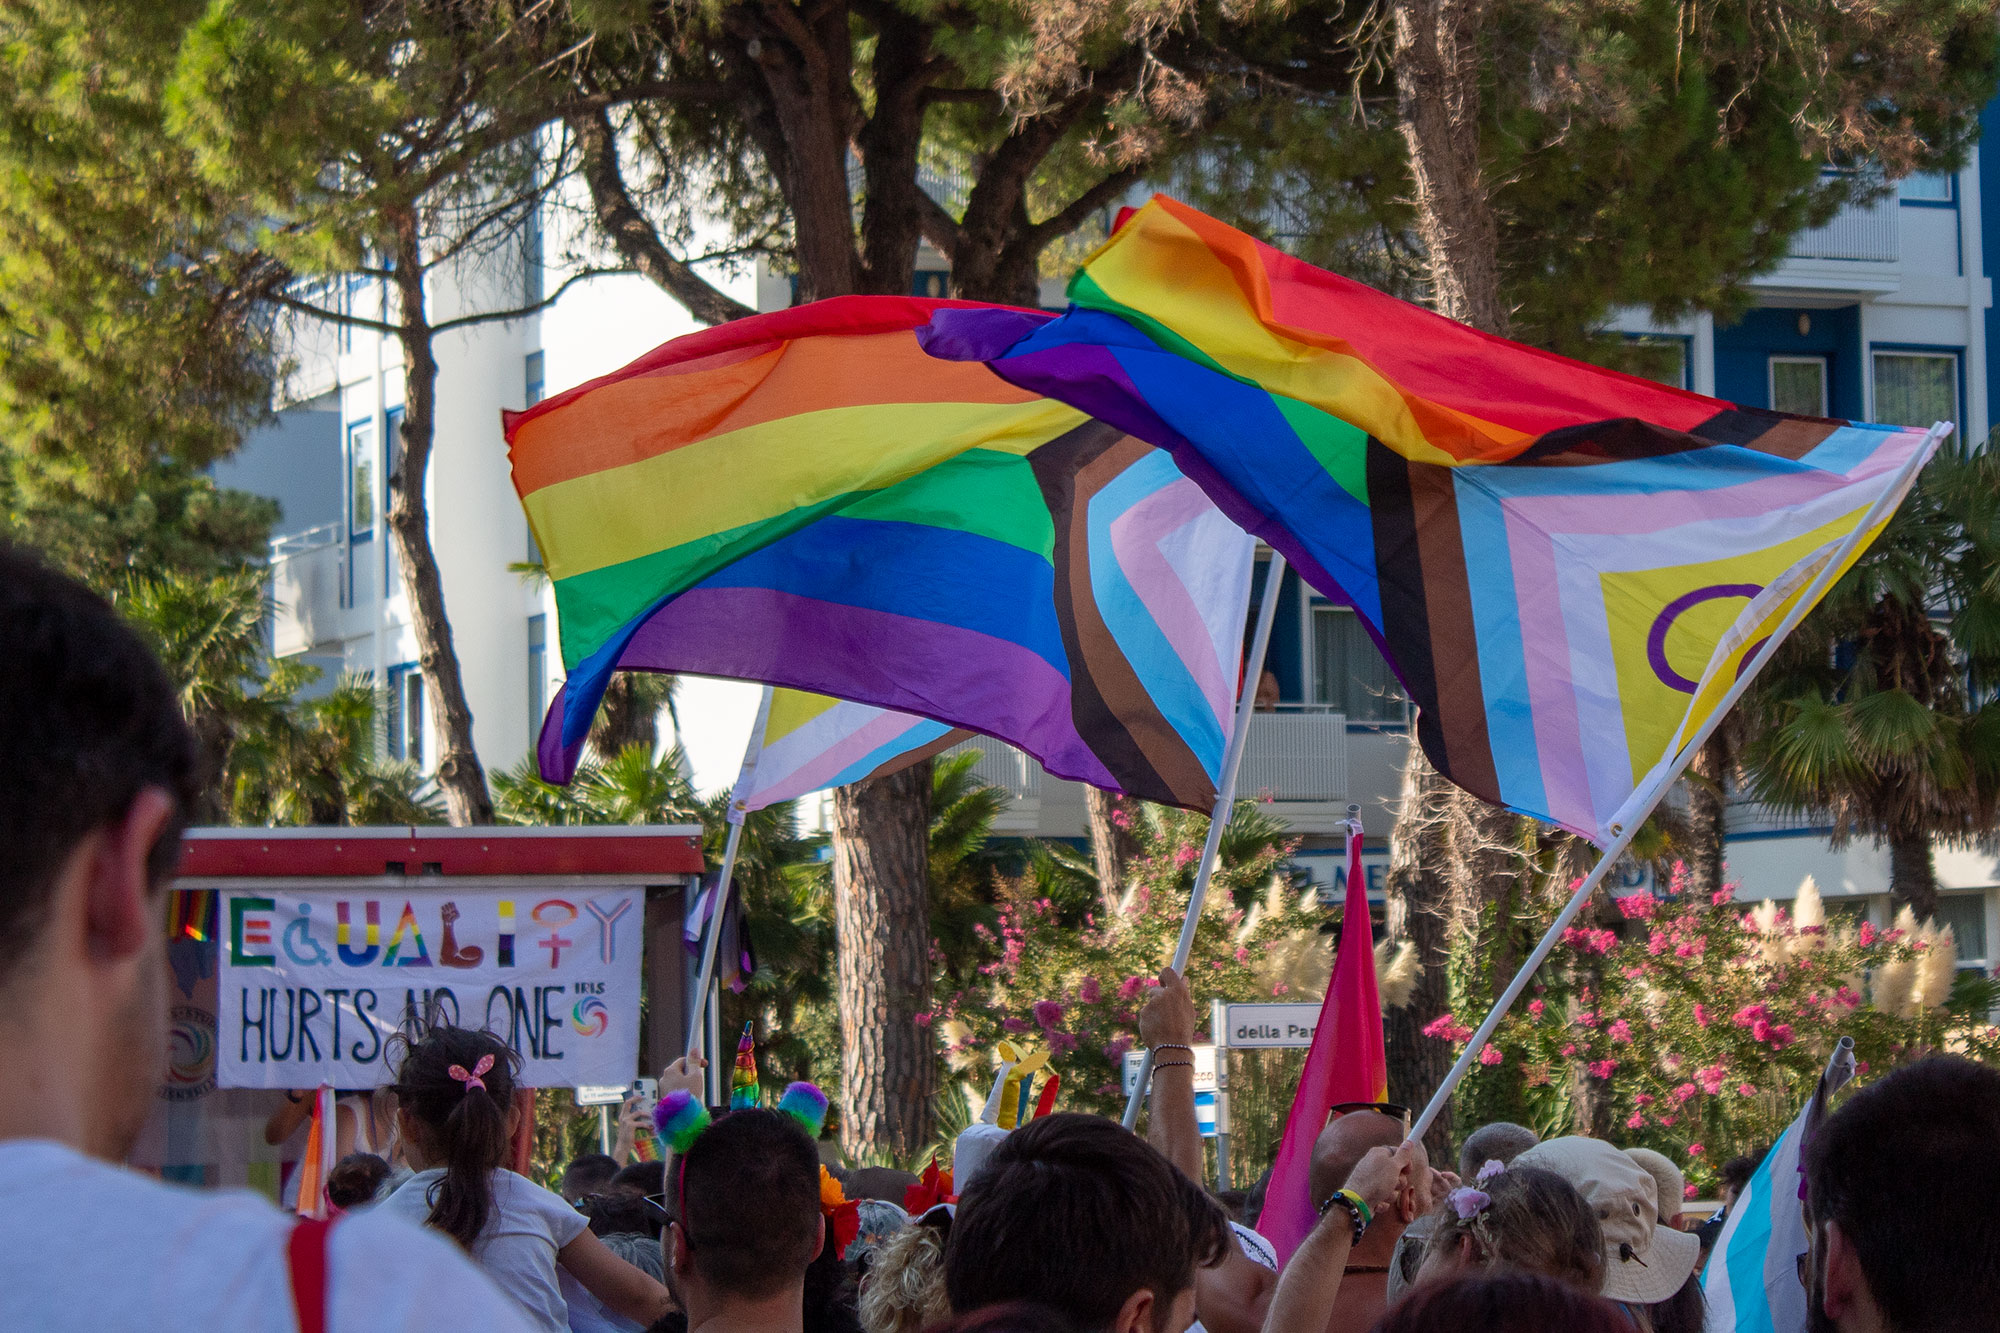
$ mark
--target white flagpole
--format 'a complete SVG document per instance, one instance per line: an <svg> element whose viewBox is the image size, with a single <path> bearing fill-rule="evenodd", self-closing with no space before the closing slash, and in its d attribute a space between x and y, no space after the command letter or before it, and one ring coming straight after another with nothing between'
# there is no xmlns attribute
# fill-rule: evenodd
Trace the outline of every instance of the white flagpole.
<svg viewBox="0 0 2000 1333"><path fill-rule="evenodd" d="M1275 551L1268 565L1249 657L1243 670L1234 722L1223 764L1222 779L1211 815L1211 821L1179 940L1170 966L1184 975L1219 850L1220 840L1232 814L1236 787L1248 729L1286 567L1285 557ZM1128 1130L1135 1127L1139 1109L1147 1093L1154 1057L1149 1048L1143 1058L1136 1085L1124 1113L1123 1124Z"/></svg>
<svg viewBox="0 0 2000 1333"><path fill-rule="evenodd" d="M1952 428L1949 423L1937 423L1897 476L1829 559L1794 605L1667 768L1620 809L1621 822L1612 823L1613 840L1602 849L1599 861L1579 885L1487 1015L1408 1132L1407 1141L1420 1140L1560 936L1629 845L1653 809L1780 646L1837 577L1851 554L1896 507L1921 468Z"/></svg>
<svg viewBox="0 0 2000 1333"><path fill-rule="evenodd" d="M709 909L706 935L684 1051L690 1056L697 1050L716 972L719 942L731 880L738 853L746 812L740 808L739 800L753 775L760 755L773 695L772 687L766 685L763 690L743 764L733 788L727 816L730 825L721 866Z"/></svg>

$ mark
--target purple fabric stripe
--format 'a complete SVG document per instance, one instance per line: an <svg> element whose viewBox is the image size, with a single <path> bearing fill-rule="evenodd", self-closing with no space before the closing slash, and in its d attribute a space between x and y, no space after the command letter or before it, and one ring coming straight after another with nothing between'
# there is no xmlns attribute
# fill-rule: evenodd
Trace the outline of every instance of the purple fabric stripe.
<svg viewBox="0 0 2000 1333"><path fill-rule="evenodd" d="M768 589L696 587L654 612L634 633L619 658L619 668L691 673L746 680L815 692L925 717L992 736L1036 756L1051 775L1118 790L1118 783L1075 729L1067 680L1044 659L1019 645L974 631L879 611L839 605ZM552 726L545 724L538 754L549 781L564 781L574 769L574 758L550 747ZM560 696L550 716L559 719Z"/></svg>

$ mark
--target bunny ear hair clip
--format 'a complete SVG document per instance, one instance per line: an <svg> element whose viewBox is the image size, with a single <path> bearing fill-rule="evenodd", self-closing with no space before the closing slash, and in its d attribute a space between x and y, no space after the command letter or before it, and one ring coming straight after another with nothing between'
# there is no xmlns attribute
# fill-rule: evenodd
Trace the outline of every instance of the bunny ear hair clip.
<svg viewBox="0 0 2000 1333"><path fill-rule="evenodd" d="M676 1089L663 1096L655 1106L654 1119L661 1141L676 1154L683 1153L713 1122L709 1110L686 1090ZM823 1128L829 1102L823 1091L810 1082L794 1082L787 1087L775 1109L798 1123L810 1137L816 1139Z"/></svg>
<svg viewBox="0 0 2000 1333"><path fill-rule="evenodd" d="M468 1093L475 1088L484 1091L488 1090L482 1076L492 1070L495 1064L495 1057L490 1053L481 1057L469 1073L462 1065L452 1064L448 1069L449 1076L465 1085L463 1090Z"/></svg>

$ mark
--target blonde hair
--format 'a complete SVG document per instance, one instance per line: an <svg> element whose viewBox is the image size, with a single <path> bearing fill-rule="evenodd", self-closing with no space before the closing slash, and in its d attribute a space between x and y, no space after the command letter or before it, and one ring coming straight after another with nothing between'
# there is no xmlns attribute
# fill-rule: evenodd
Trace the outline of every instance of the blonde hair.
<svg viewBox="0 0 2000 1333"><path fill-rule="evenodd" d="M1469 1218L1461 1218L1449 1200L1436 1214L1436 1223L1424 1250L1424 1263L1454 1258L1463 1241L1470 1241L1474 1264L1484 1268L1503 1268L1539 1274L1595 1294L1600 1290L1604 1264L1602 1231L1592 1208L1570 1182L1550 1170L1532 1167L1511 1167L1476 1188L1490 1200Z"/></svg>
<svg viewBox="0 0 2000 1333"><path fill-rule="evenodd" d="M857 1316L865 1333L914 1333L949 1318L951 1313L946 1293L943 1262L944 1236L936 1227L914 1222L891 1234L874 1252L858 1298Z"/></svg>

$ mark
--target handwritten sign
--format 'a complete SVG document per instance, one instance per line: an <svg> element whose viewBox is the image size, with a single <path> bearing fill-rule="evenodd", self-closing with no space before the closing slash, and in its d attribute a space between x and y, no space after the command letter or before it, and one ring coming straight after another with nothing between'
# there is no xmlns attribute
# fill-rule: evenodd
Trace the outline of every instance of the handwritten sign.
<svg viewBox="0 0 2000 1333"><path fill-rule="evenodd" d="M398 1029L433 1012L441 1022L493 1032L522 1056L521 1083L538 1087L629 1083L636 1068L642 904L639 890L471 890L442 887L424 890L338 889L228 893L222 906L216 1077L222 1087L297 1088L327 1083L339 1088L369 1088L393 1081Z"/></svg>

